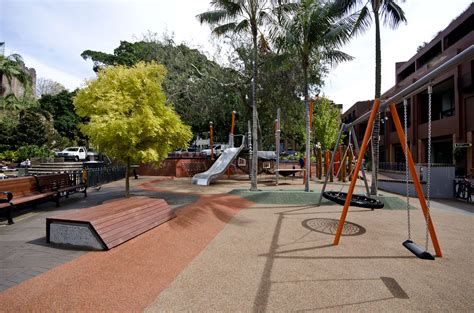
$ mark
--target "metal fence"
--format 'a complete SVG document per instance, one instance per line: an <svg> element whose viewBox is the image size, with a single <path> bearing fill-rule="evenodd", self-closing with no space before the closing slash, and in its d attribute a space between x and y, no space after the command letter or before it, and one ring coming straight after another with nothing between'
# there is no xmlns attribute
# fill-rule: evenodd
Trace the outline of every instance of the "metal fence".
<svg viewBox="0 0 474 313"><path fill-rule="evenodd" d="M382 170L404 172L406 167L406 163L404 162L396 162L398 163L392 162L379 162L379 169ZM444 167L448 168L453 167L455 166L451 164L439 163L432 163L431 166L433 168L438 167ZM424 163L416 163L416 166L427 168L428 164Z"/></svg>
<svg viewBox="0 0 474 313"><path fill-rule="evenodd" d="M405 172L406 164L404 163L395 163L383 162L379 162L379 169L382 170Z"/></svg>
<svg viewBox="0 0 474 313"><path fill-rule="evenodd" d="M125 178L126 172L126 167L119 166L117 167L113 167L91 168L84 170L88 174L84 174L87 178L87 185L90 187L95 186L113 181L119 180Z"/></svg>

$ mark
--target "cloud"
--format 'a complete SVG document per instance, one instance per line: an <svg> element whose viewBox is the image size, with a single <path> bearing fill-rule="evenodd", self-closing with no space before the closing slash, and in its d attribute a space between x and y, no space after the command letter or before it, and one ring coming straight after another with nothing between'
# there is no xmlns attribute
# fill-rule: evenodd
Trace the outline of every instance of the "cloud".
<svg viewBox="0 0 474 313"><path fill-rule="evenodd" d="M185 6L182 1L158 1L138 0L134 1L50 0L1 0L2 11L10 14L3 14L0 24L2 31L1 41L5 41L7 48L24 56L27 66L36 68L38 75L52 79L73 88L74 82L79 83L84 79L94 75L91 63L83 60L79 55L85 50L95 50L110 53L119 45L121 40L135 41L148 31L155 32L160 35L167 32L176 34L176 43L185 41L208 51L212 50L209 40L210 31L208 26L199 24L195 15L208 9L209 1L187 1Z"/></svg>

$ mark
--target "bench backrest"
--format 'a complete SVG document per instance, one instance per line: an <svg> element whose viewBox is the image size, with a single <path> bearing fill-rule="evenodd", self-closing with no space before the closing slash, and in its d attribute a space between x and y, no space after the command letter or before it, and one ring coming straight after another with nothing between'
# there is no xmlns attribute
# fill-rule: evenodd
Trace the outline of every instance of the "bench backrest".
<svg viewBox="0 0 474 313"><path fill-rule="evenodd" d="M72 186L72 183L68 173L59 173L58 174L54 174L42 175L36 176L40 192L44 192L55 191L59 189Z"/></svg>
<svg viewBox="0 0 474 313"><path fill-rule="evenodd" d="M14 198L35 194L39 193L38 186L35 177L31 176L27 176L23 177L6 179L4 180L0 180L0 191L11 192Z"/></svg>

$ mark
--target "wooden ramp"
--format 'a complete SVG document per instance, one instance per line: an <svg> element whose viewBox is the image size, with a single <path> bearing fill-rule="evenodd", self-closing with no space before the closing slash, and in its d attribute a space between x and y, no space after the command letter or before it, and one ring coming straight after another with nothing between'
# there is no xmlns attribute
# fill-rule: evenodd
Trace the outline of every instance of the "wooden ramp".
<svg viewBox="0 0 474 313"><path fill-rule="evenodd" d="M144 197L132 197L113 201L93 207L51 217L46 219L46 236L47 242L70 245L80 247L90 248L98 250L108 250L149 230L175 217L175 214L163 199L156 199Z"/></svg>

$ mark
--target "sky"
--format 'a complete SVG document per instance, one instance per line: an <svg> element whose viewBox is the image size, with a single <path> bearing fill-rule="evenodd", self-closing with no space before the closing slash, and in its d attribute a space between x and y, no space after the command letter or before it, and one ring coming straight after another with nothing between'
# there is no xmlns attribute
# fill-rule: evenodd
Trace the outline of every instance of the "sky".
<svg viewBox="0 0 474 313"><path fill-rule="evenodd" d="M84 85L85 79L93 79L92 62L83 60L80 55L85 50L95 50L110 53L119 45L121 40L134 41L140 40L147 32L172 35L177 43L183 42L206 53L211 58L218 57L209 26L200 24L195 16L210 9L210 0L0 0L0 42L6 42L5 54L17 53L23 56L26 66L36 68L37 76L57 81L71 90ZM414 55L418 46L432 39L471 4L472 0L408 0L401 4L408 21L395 30L384 27L382 31L382 93L392 87L395 82L395 62L406 61ZM355 57L353 61L340 64L331 70L322 89L322 93L336 103L343 104L346 111L356 101L372 99L374 94L375 58L375 30L372 26L366 33L355 38L341 50Z"/></svg>

